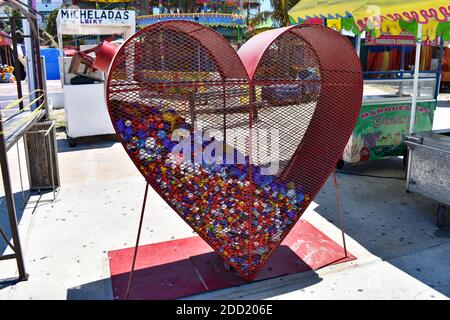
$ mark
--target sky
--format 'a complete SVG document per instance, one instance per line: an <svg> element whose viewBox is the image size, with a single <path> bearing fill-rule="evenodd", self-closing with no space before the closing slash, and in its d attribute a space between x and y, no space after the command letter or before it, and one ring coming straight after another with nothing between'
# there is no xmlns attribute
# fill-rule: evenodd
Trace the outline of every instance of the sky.
<svg viewBox="0 0 450 320"><path fill-rule="evenodd" d="M271 8L270 4L270 0L262 0L261 12L262 11L269 11Z"/></svg>

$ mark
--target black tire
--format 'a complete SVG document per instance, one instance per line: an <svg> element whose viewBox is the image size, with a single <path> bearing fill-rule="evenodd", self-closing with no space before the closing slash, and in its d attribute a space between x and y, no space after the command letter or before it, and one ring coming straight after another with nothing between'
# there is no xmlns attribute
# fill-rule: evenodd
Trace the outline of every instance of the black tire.
<svg viewBox="0 0 450 320"><path fill-rule="evenodd" d="M446 220L446 208L444 205L440 205L438 206L437 215L437 226L442 229L445 228Z"/></svg>
<svg viewBox="0 0 450 320"><path fill-rule="evenodd" d="M70 147L73 148L77 146L77 141L73 139L69 139L68 142Z"/></svg>
<svg viewBox="0 0 450 320"><path fill-rule="evenodd" d="M342 170L345 164L345 161L341 159L336 163L336 169L338 170Z"/></svg>

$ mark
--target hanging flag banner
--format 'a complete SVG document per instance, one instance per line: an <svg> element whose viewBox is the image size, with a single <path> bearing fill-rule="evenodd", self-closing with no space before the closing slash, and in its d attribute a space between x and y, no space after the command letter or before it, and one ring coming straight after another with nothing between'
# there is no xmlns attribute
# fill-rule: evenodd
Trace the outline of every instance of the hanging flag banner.
<svg viewBox="0 0 450 320"><path fill-rule="evenodd" d="M407 31L402 31L400 35L393 35L389 32L381 32L381 35L375 37L369 33L366 33L366 46L405 46L416 47L416 37L412 34ZM424 46L439 46L439 42L438 39L433 40L427 39L421 43Z"/></svg>
<svg viewBox="0 0 450 320"><path fill-rule="evenodd" d="M84 9L60 9L58 13L57 22L59 32L63 34L77 34L81 35L88 34L99 34L99 27L102 31L102 34L106 34L121 33L127 30L128 32L131 26L134 34L135 24L135 11L129 10L106 10Z"/></svg>
<svg viewBox="0 0 450 320"><path fill-rule="evenodd" d="M59 13L60 13L60 23L63 24L129 24L130 20L134 15L134 11L122 10L103 10L81 9L61 9Z"/></svg>

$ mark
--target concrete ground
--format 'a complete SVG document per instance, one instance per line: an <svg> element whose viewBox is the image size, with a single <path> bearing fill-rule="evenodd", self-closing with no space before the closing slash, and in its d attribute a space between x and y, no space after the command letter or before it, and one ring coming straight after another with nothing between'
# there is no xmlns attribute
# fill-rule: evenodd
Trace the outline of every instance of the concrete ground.
<svg viewBox="0 0 450 320"><path fill-rule="evenodd" d="M347 168L338 177L342 193L348 249L359 259L352 262L324 268L316 272L308 272L203 294L187 299L446 299L450 298L450 231L440 230L435 224L436 203L419 195L405 193L404 170L401 159L390 159ZM129 247L134 245L145 182L130 161L119 143L105 138L89 139L72 149L61 136L58 140L60 169L62 185L57 201L52 204L41 201L50 198L49 194L43 195L39 204L29 203L23 211L19 209L20 229L29 281L16 284L0 281L0 299L113 299L108 266L107 251ZM151 191L141 241L141 245L192 236L192 231L159 197L155 192ZM333 182L329 180L303 217L337 242L341 242ZM14 261L1 261L0 280L16 276ZM12 172L18 167L17 153L14 149L9 156ZM18 176L13 174L15 190L19 190ZM0 212L0 222L4 225L6 216L4 210ZM10 251L0 243L0 252ZM21 195L18 191L17 196L20 204ZM377 178L371 175L389 177Z"/></svg>
<svg viewBox="0 0 450 320"><path fill-rule="evenodd" d="M51 194L33 195L31 199L40 203L29 202L24 209L18 171L20 157L25 190L28 184L24 166L23 144L9 151L9 158L20 223L20 230L29 281L15 284L4 280L16 276L16 267L13 261L0 261L0 299L113 299L109 271L107 251L134 246L145 182L127 156L121 145L112 139L102 137L84 140L75 148L69 147L63 133L59 133L58 144L61 181L62 187L55 203L44 201L51 198ZM307 272L194 296L186 299L447 299L450 295L450 230L437 229L435 222L436 202L418 195L405 193L404 170L401 159L389 159L346 168L338 175L343 201L348 250L359 259L348 263L327 267L315 272ZM150 191L141 244L146 244L193 236L192 231L165 203L155 192ZM341 237L333 183L330 179L303 217L335 241L341 244ZM436 113L435 129L450 128L450 108L442 107ZM0 225L7 225L4 204L0 211ZM0 254L9 250L0 240ZM440 101L449 101L450 97L443 96Z"/></svg>

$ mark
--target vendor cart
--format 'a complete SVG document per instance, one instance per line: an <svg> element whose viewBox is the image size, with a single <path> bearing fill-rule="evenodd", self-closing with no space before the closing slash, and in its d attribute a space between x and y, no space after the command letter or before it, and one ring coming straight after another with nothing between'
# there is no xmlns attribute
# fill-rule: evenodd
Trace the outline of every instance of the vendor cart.
<svg viewBox="0 0 450 320"><path fill-rule="evenodd" d="M312 0L303 0L289 12L294 20L308 17L323 18L333 27L357 34L374 28L370 34L371 38L366 36L366 41L378 44L395 44L402 47L401 70L392 72L391 79L383 79L378 72L366 72L365 93L366 98L344 158L350 162L374 159L390 155L397 155L396 146L407 145L407 191L419 193L438 201L437 222L440 227L446 226L446 205L450 205L450 130L432 131L433 115L439 91L441 77L446 77L445 70L446 61L444 57L445 41L450 39L448 1L438 0L433 1L381 0L372 0L361 2L342 0L328 0L322 1ZM415 51L410 53L414 56L414 65L407 70L405 62L405 46L415 46ZM436 47L439 54L438 59L429 59L429 67L424 56L435 57L431 49L423 50L428 47ZM361 39L357 35L355 43L357 52L361 54ZM386 146L394 147L394 149L380 152ZM392 113L403 112L393 117Z"/></svg>
<svg viewBox="0 0 450 320"><path fill-rule="evenodd" d="M388 157L405 156L407 148L403 142L402 137L409 132L410 116L412 104L413 78L400 78L396 79L382 79L378 80L366 79L364 87L365 94L359 117L350 140L343 154L343 161L354 164L367 161L382 159ZM437 104L435 91L436 83L436 74L419 78L420 96L417 101L416 127L423 131L431 130L433 126L434 114ZM385 92L376 96L369 94L373 91L382 90ZM391 95L388 91L395 91Z"/></svg>
<svg viewBox="0 0 450 320"><path fill-rule="evenodd" d="M57 24L61 66L60 71L62 84L64 91L64 104L66 115L66 128L70 146L76 146L76 139L81 137L111 134L115 133L109 117L105 101L104 73L93 68L88 72L83 72L83 61L73 61L74 57L64 57L62 35L73 35L90 36L95 35L99 36L112 35L122 36L124 41L135 33L135 12L126 10L62 9L61 9L58 13ZM84 56L88 60L95 58L95 50ZM80 52L90 47L81 47ZM81 63L81 73L78 70Z"/></svg>
<svg viewBox="0 0 450 320"><path fill-rule="evenodd" d="M440 203L437 210L437 225L440 227L445 227L447 218L446 206L450 206L450 129L446 130L422 132L409 135L405 138L405 142L409 150L407 184L407 191L418 193L433 199Z"/></svg>
<svg viewBox="0 0 450 320"><path fill-rule="evenodd" d="M355 48L360 57L364 71L364 98L359 117L352 136L338 166L341 167L345 162L352 163L406 155L407 149L401 138L409 132L410 114L413 106L418 106L415 114L416 126L420 131L432 131L441 73L441 64L444 44L438 31L447 29L439 27L447 21L448 17L432 14L445 11L439 9L445 7L447 1L434 1L374 0L359 2L345 0L331 1L303 0L289 11L292 23L303 23L309 20L318 21L347 35L354 41ZM416 37L422 39L422 46L416 47ZM419 53L418 60L415 52Z"/></svg>

